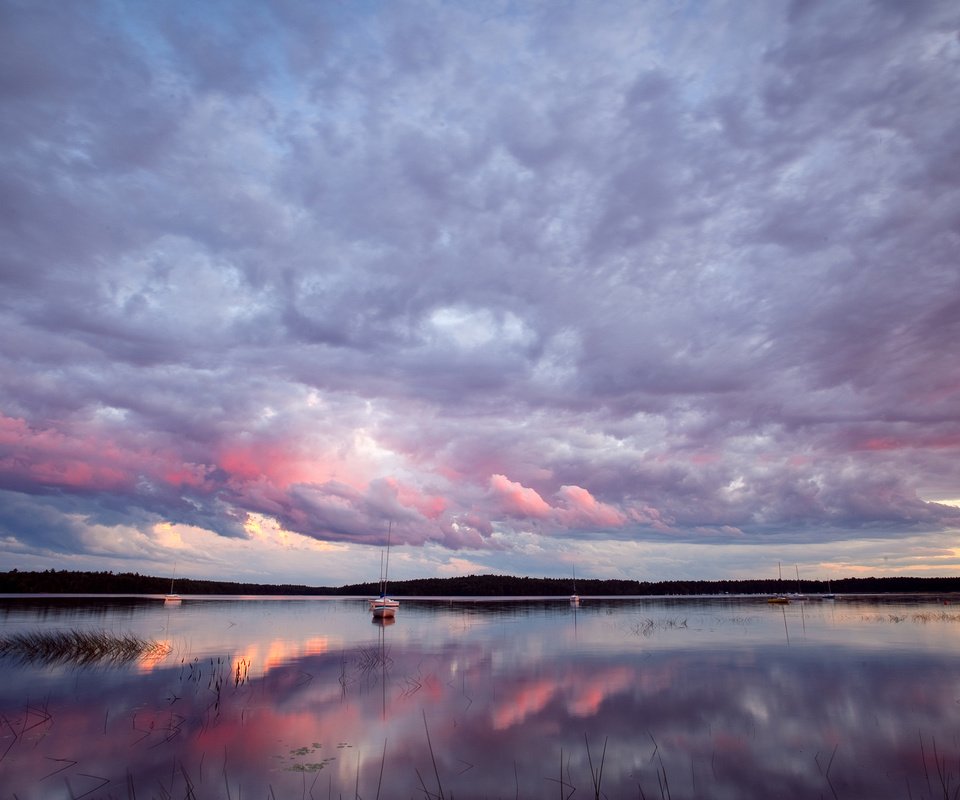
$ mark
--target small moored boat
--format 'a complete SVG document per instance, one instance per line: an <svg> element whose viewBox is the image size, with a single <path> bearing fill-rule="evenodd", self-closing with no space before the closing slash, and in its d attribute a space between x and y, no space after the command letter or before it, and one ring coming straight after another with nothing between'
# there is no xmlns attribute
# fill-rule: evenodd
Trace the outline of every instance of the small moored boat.
<svg viewBox="0 0 960 800"><path fill-rule="evenodd" d="M394 617L399 606L399 602L386 598L381 600L377 600L371 601L371 609L373 617L381 619Z"/></svg>
<svg viewBox="0 0 960 800"><path fill-rule="evenodd" d="M374 619L393 618L400 604L397 600L392 599L387 596L387 580L389 565L389 556L392 525L392 520L388 527L388 532L385 565L382 557L381 562L380 593L378 597L369 600L369 607Z"/></svg>
<svg viewBox="0 0 960 800"><path fill-rule="evenodd" d="M182 599L179 594L174 593L174 587L176 567L175 566L173 577L172 575L171 582L170 591L164 598L164 605L176 605L181 603Z"/></svg>

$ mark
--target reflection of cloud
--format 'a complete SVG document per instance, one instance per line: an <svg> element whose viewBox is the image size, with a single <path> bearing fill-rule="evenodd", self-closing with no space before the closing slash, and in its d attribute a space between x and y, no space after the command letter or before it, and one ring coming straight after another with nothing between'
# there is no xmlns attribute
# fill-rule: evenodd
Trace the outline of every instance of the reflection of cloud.
<svg viewBox="0 0 960 800"><path fill-rule="evenodd" d="M519 687L514 687L513 691L493 708L491 713L494 729L501 730L519 724L526 720L529 715L539 713L557 693L558 687L555 682L547 679L539 679Z"/></svg>
<svg viewBox="0 0 960 800"><path fill-rule="evenodd" d="M609 698L614 697L636 685L636 671L625 667L600 670L598 674L593 674L589 680L576 682L568 688L568 707L573 716L584 717L595 716L600 710L603 703Z"/></svg>
<svg viewBox="0 0 960 800"><path fill-rule="evenodd" d="M506 694L498 699L491 711L491 718L495 729L500 730L522 724L531 716L542 712L552 701L561 699L570 713L577 717L589 717L595 715L605 701L636 685L637 676L635 671L626 667L614 668L603 668L585 673L571 667L566 667L550 677L539 676L530 682L513 681L506 688Z"/></svg>
<svg viewBox="0 0 960 800"><path fill-rule="evenodd" d="M232 660L232 671L253 671L259 675L265 675L278 668L285 667L303 657L321 655L329 651L329 641L327 637L314 637L303 641L293 641L288 638L272 640L268 642L251 645L234 654Z"/></svg>

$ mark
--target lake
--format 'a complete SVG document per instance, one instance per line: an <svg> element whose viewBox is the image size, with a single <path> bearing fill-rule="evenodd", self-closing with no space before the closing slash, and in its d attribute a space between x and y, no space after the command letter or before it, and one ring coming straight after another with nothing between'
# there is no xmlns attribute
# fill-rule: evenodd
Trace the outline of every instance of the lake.
<svg viewBox="0 0 960 800"><path fill-rule="evenodd" d="M0 597L0 634L89 631L154 639L165 647L160 655L86 664L13 654L0 658L0 798L36 798L499 798L932 798L953 797L960 784L960 608L941 598L851 598L776 606L754 597L646 598L585 598L578 609L564 599L403 599L394 622L373 622L364 598L186 597L174 608L155 597Z"/></svg>

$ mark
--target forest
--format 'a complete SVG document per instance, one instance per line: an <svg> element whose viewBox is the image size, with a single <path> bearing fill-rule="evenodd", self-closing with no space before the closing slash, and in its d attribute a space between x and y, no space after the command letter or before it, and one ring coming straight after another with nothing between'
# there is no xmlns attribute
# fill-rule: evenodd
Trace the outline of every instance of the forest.
<svg viewBox="0 0 960 800"><path fill-rule="evenodd" d="M816 580L780 581L775 579L642 581L619 579L576 579L576 591L583 596L615 596L769 594L784 592L825 593L828 589L839 594L960 593L960 577L849 577L828 582ZM21 571L15 569L0 573L0 594L166 594L170 589L170 578L129 573L69 571L65 570ZM392 596L505 597L566 596L574 591L571 579L524 577L485 574L442 578L428 578L391 582L389 589ZM180 595L282 595L319 596L376 594L378 588L375 581L330 587L270 583L268 575L262 583L204 580L177 578L175 589Z"/></svg>

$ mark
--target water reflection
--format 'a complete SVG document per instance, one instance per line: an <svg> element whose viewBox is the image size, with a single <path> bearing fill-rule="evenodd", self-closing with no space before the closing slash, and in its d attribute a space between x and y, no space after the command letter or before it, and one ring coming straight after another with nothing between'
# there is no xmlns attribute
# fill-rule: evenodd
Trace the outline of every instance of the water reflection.
<svg viewBox="0 0 960 800"><path fill-rule="evenodd" d="M169 617L149 611L113 618L119 627L167 631L180 650L151 668L37 669L0 661L0 797L355 797L520 797L593 796L595 778L608 797L670 797L674 798L931 797L944 775L955 786L960 777L955 724L960 685L954 642L960 621L937 606L848 604L771 608L747 601L606 603L586 600L575 612L565 603L404 603L404 617L372 623L361 601L189 603ZM32 611L5 616L11 625L30 626ZM50 622L38 612L33 625Z"/></svg>

